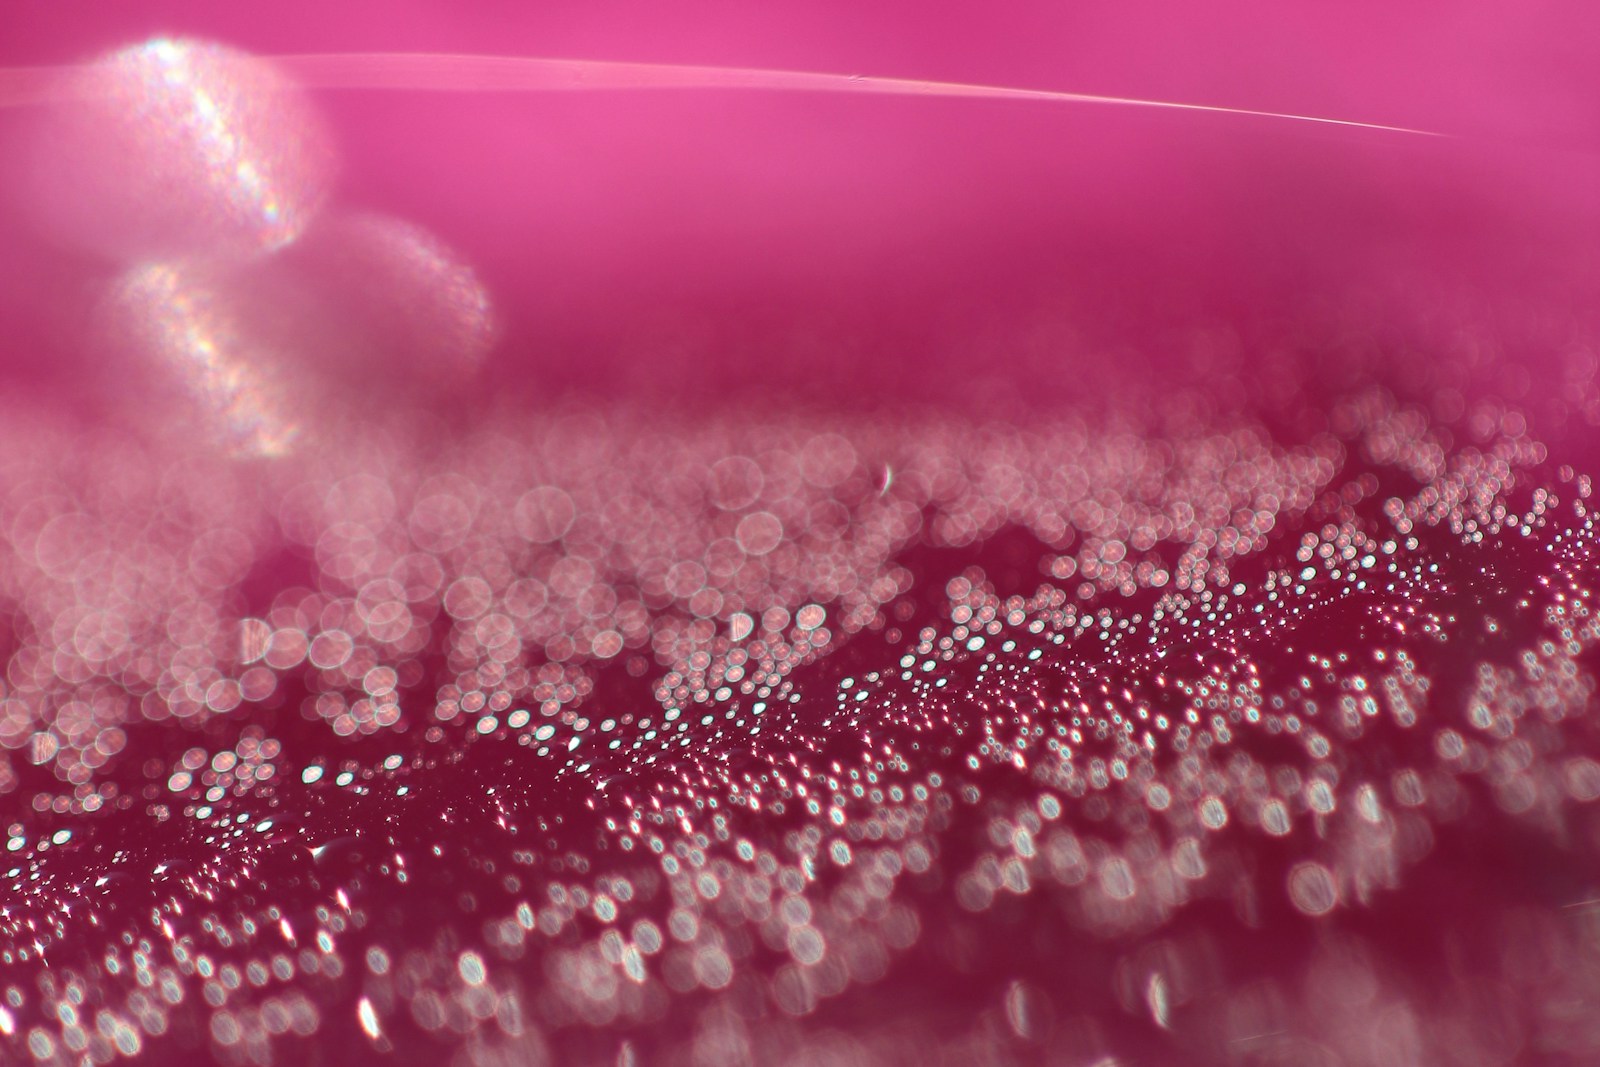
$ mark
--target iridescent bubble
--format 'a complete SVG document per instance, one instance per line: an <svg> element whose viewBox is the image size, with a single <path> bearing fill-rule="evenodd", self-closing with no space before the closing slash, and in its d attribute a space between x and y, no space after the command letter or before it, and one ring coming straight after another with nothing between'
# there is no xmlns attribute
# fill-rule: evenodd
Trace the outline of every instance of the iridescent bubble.
<svg viewBox="0 0 1600 1067"><path fill-rule="evenodd" d="M285 386L278 376L275 361L256 336L242 326L237 309L213 279L187 267L151 262L128 272L116 288L106 311L107 326L126 343L131 339L167 378L154 378L144 413L155 431L191 432L198 424L212 443L241 456L280 456L289 451L301 431ZM189 401L167 395L177 390Z"/></svg>
<svg viewBox="0 0 1600 1067"><path fill-rule="evenodd" d="M1575 757L1568 760L1564 766L1564 780L1568 794L1575 800L1587 803L1600 798L1600 763L1587 757Z"/></svg>
<svg viewBox="0 0 1600 1067"><path fill-rule="evenodd" d="M469 985L474 986L480 985L485 981L486 975L485 966L482 959L477 953L469 951L461 954L457 962L457 969L463 981Z"/></svg>
<svg viewBox="0 0 1600 1067"><path fill-rule="evenodd" d="M33 197L39 218L61 237L122 261L181 256L226 257L254 255L284 247L301 234L325 198L333 170L333 151L321 120L302 92L271 64L214 43L162 37L122 49L70 73L57 106L44 118L33 167Z"/></svg>
<svg viewBox="0 0 1600 1067"><path fill-rule="evenodd" d="M358 1003L358 1018L363 1031L371 1038L377 1039L381 1031L375 1011L369 998L363 996Z"/></svg>

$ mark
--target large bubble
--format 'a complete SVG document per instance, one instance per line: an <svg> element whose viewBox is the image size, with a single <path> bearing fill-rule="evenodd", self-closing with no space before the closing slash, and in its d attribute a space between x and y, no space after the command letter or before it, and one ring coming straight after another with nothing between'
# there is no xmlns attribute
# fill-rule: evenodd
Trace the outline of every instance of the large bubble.
<svg viewBox="0 0 1600 1067"><path fill-rule="evenodd" d="M379 381L392 388L437 388L463 384L477 372L498 337L498 324L490 294L470 264L422 226L376 213L329 213L295 250L259 272L260 278L249 283L262 310L263 330L276 320L309 371L358 381L367 390ZM296 321L282 321L283 310L293 308Z"/></svg>
<svg viewBox="0 0 1600 1067"><path fill-rule="evenodd" d="M243 320L227 285L207 273L169 264L151 263L134 268L121 277L103 311L104 326L148 360L152 373L140 407L150 428L173 431L240 457L276 457L287 453L301 432L281 371L280 354Z"/></svg>
<svg viewBox="0 0 1600 1067"><path fill-rule="evenodd" d="M41 119L30 175L37 219L59 239L123 262L182 257L226 258L270 252L290 244L303 232L325 198L333 168L333 151L321 120L302 92L268 63L217 44L184 39L158 38L116 51L68 74L58 102Z"/></svg>

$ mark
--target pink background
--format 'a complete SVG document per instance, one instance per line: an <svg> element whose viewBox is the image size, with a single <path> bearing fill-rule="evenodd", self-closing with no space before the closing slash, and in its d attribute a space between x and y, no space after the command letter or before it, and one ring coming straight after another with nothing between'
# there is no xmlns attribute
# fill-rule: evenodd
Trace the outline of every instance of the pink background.
<svg viewBox="0 0 1600 1067"><path fill-rule="evenodd" d="M214 38L258 54L310 51L437 51L744 65L1008 84L1294 112L1413 126L1459 134L1450 141L1302 126L1253 118L1035 103L698 91L511 95L344 91L320 93L345 160L338 203L403 217L431 229L474 264L498 302L507 330L482 383L532 393L634 394L695 402L807 397L827 403L1066 403L1224 375L1249 381L1249 368L1171 355L1170 336L1213 323L1243 333L1257 320L1331 315L1360 331L1413 330L1481 304L1510 335L1524 329L1530 301L1592 333L1600 108L1600 14L1591 5L1458 3L1301 5L1100 3L286 4L6 4L0 63L65 63L162 32ZM40 383L62 402L84 399L83 378L104 371L76 329L103 269L40 238L12 197L0 211L0 317L13 384ZM1525 400L1542 367L1532 355L1503 388ZM1440 384L1424 366L1396 370L1426 390ZM17 109L0 112L0 142L26 121Z"/></svg>

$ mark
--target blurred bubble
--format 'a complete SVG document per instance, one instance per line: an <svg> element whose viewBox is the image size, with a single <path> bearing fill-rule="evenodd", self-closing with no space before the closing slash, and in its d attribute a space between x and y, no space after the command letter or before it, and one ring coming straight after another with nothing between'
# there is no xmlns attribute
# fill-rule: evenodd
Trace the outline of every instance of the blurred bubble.
<svg viewBox="0 0 1600 1067"><path fill-rule="evenodd" d="M277 457L288 452L301 431L283 386L274 376L275 367L260 344L241 325L228 300L209 280L195 277L194 272L174 265L153 263L135 268L124 276L108 304L107 325L171 375L167 383L153 382L158 397L147 413L156 429L191 428L196 424L194 410L177 410L160 395L163 385L174 386L193 403L212 443L243 456Z"/></svg>
<svg viewBox="0 0 1600 1067"><path fill-rule="evenodd" d="M358 215L325 217L289 250L211 276L241 331L271 350L285 370L337 403L341 394L359 390L364 401L376 390L391 393L449 388L470 381L498 335L490 297L470 267L422 229L393 219Z"/></svg>
<svg viewBox="0 0 1600 1067"><path fill-rule="evenodd" d="M324 200L333 170L333 152L322 122L302 93L270 64L214 43L161 37L116 51L68 74L61 100L42 120L32 172L32 200L42 224L63 239L122 261L183 256L224 257L248 256L285 247L301 234Z"/></svg>
<svg viewBox="0 0 1600 1067"><path fill-rule="evenodd" d="M746 552L752 555L764 555L772 551L781 543L784 533L784 528L781 519L769 512L761 511L747 515L741 519L737 527L736 537L740 547Z"/></svg>
<svg viewBox="0 0 1600 1067"><path fill-rule="evenodd" d="M474 986L482 985L486 976L484 961L477 953L469 951L461 954L457 963L457 969L463 981L469 985Z"/></svg>
<svg viewBox="0 0 1600 1067"><path fill-rule="evenodd" d="M374 1008L369 998L363 996L358 1003L358 1016L360 1024L363 1030L369 1037L374 1039L378 1038L381 1031Z"/></svg>
<svg viewBox="0 0 1600 1067"><path fill-rule="evenodd" d="M478 369L499 334L491 296L469 263L430 232L409 222L374 214L352 214L326 218L282 264L284 277L271 280L281 292L277 300L296 307L303 320L296 330L297 347L315 368L358 378L370 385L373 375L396 375L420 385L454 384Z"/></svg>
<svg viewBox="0 0 1600 1067"><path fill-rule="evenodd" d="M1025 1041L1039 1043L1048 1038L1054 1019L1054 1009L1049 996L1036 986L1021 980L1013 980L1007 988L1004 1000L1006 1019L1014 1034Z"/></svg>
<svg viewBox="0 0 1600 1067"><path fill-rule="evenodd" d="M1313 862L1303 862L1293 868L1288 877L1288 892L1294 906L1305 914L1315 916L1326 914L1337 905L1339 897L1338 886L1333 874L1323 865Z"/></svg>
<svg viewBox="0 0 1600 1067"><path fill-rule="evenodd" d="M225 267L196 260L146 263L129 271L108 300L99 340L109 355L132 346L169 374L137 376L156 395L137 405L150 429L187 431L196 422L191 412L172 409L183 400L159 394L175 390L197 403L214 443L237 456L280 456L289 452L306 425L370 399L375 391L399 394L433 391L468 381L494 337L487 296L466 268L450 261L416 229L396 224L365 222L319 229L305 252ZM560 531L559 501L539 501L543 526Z"/></svg>

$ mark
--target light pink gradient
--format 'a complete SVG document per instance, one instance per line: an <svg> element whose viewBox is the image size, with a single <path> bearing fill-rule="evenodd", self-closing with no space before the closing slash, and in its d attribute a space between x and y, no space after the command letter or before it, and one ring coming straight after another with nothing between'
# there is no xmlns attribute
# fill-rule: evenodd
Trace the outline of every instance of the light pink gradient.
<svg viewBox="0 0 1600 1067"><path fill-rule="evenodd" d="M1051 402L1143 387L1091 354L1252 309L1274 315L1381 313L1388 329L1427 329L1446 299L1491 305L1557 299L1564 315L1589 314L1570 294L1594 283L1596 97L1589 91L1595 15L1575 5L1545 7L1510 20L1490 5L1265 13L1250 5L947 6L689 5L669 11L628 4L522 10L289 6L266 16L179 5L135 13L28 7L16 13L0 59L6 67L68 63L158 31L214 37L254 53L465 53L779 69L1020 87L1346 119L1453 133L1449 142L1231 116L975 99L693 90L580 94L318 91L349 167L336 194L344 204L405 217L464 252L509 316L485 382L540 393L636 391L700 403L774 392L831 402L969 401L973 394ZM88 360L70 328L96 275L8 211L0 258L8 296L0 307L18 380L50 380ZM1071 334L1085 355L1065 364L1045 338ZM30 120L16 109L0 118L8 134Z"/></svg>

